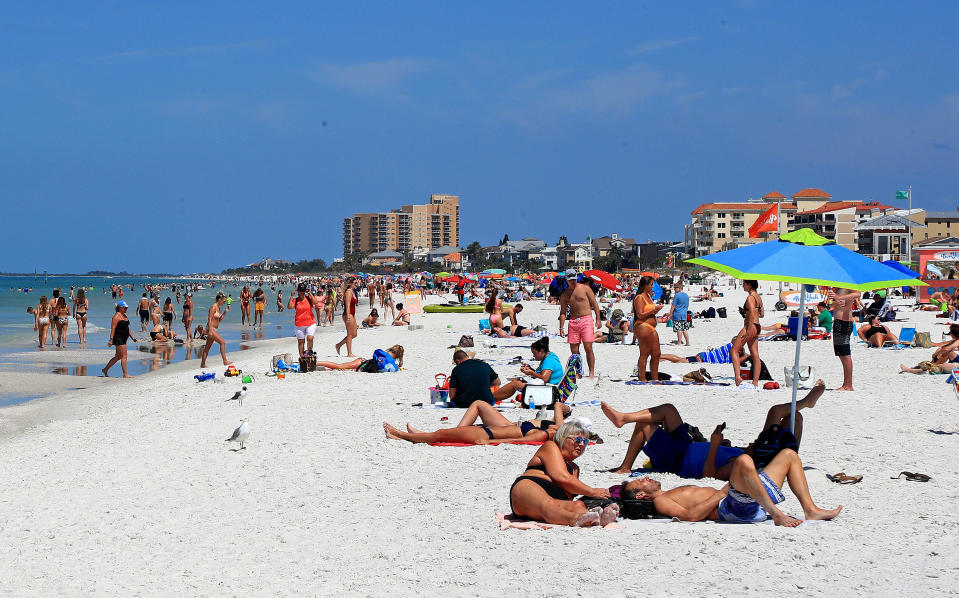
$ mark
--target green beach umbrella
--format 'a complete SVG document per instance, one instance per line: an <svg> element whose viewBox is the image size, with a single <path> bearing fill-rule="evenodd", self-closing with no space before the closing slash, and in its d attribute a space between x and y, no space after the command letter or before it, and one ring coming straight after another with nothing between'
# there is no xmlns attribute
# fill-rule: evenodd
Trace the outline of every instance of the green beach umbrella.
<svg viewBox="0 0 959 598"><path fill-rule="evenodd" d="M703 266L726 273L738 279L790 282L805 285L817 285L865 291L893 287L925 284L897 270L838 245L820 236L810 229L804 228L782 235L778 240L759 243L687 260L686 262ZM800 295L799 311L801 319L799 323L793 374L791 428L794 426L799 364L804 317L806 289L803 285Z"/></svg>

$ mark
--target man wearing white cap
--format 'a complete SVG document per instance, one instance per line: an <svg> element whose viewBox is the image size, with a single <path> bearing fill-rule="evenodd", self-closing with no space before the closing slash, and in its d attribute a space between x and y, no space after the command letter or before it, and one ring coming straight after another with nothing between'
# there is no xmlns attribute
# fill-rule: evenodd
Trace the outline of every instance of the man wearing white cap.
<svg viewBox="0 0 959 598"><path fill-rule="evenodd" d="M565 277L569 287L560 295L560 305L559 324L560 336L564 335L564 327L567 305L570 311L568 339L571 353L578 354L581 342L584 346L590 379L594 377L595 359L593 351L594 332L592 312L595 312L595 328L601 328L602 322L599 306L594 293L589 284L580 284L577 280L577 272L571 269L565 272Z"/></svg>

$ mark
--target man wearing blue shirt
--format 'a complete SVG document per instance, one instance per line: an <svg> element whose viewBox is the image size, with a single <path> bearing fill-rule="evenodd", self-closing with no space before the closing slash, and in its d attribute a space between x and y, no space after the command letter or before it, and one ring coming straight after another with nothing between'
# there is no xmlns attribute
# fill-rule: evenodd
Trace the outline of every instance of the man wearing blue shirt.
<svg viewBox="0 0 959 598"><path fill-rule="evenodd" d="M677 336L676 344L681 345L684 338L686 347L690 345L688 331L692 324L688 320L689 297L686 293L682 291L683 287L682 282L677 282L674 286L675 293L672 300L670 312L668 317L672 320L672 327Z"/></svg>

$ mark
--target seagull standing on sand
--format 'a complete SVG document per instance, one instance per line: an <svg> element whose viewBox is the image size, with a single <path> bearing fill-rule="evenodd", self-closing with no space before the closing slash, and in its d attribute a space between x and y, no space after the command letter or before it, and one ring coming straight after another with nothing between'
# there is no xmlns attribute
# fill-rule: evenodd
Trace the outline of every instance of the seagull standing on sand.
<svg viewBox="0 0 959 598"><path fill-rule="evenodd" d="M239 442L240 446L240 449L245 449L245 442L248 438L251 431L246 418L241 420L241 424L234 431L231 437L225 440L228 442Z"/></svg>
<svg viewBox="0 0 959 598"><path fill-rule="evenodd" d="M236 392L231 398L227 399L227 401L234 401L234 400L238 401L238 406L242 406L243 399L247 391L247 387L243 386L241 390Z"/></svg>

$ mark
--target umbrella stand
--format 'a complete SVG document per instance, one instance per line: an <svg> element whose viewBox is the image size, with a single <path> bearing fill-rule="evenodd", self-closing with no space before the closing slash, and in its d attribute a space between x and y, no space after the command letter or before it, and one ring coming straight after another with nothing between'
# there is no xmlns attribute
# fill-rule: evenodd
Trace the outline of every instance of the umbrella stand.
<svg viewBox="0 0 959 598"><path fill-rule="evenodd" d="M802 333L805 323L805 285L801 283L800 288L799 319L798 320L795 358L792 373L793 384L792 387L792 395L790 415L790 431L795 430L795 421L797 397L799 380L798 374L799 368L802 337Z"/></svg>

